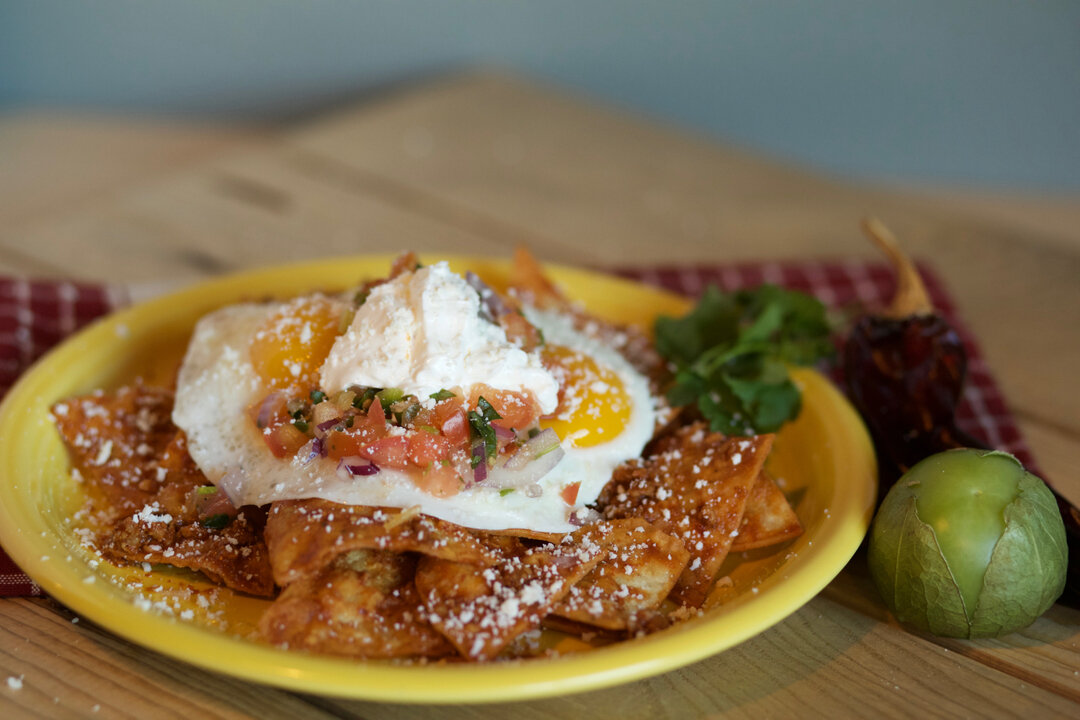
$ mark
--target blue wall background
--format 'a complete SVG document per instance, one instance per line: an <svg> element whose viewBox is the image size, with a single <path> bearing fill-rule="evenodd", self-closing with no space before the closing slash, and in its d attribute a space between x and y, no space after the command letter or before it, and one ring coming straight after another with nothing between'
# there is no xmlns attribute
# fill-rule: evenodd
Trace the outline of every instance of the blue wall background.
<svg viewBox="0 0 1080 720"><path fill-rule="evenodd" d="M547 0L400 0L396 2L325 0L0 0L0 106L75 107L244 120L290 119L393 82L477 64L499 65L594 95L602 100L742 145L846 175L882 179L1037 189L1080 190L1080 3L1069 0L1024 3L1007 0L917 0L877 2L854 0L793 0L766 2L683 0Z"/></svg>

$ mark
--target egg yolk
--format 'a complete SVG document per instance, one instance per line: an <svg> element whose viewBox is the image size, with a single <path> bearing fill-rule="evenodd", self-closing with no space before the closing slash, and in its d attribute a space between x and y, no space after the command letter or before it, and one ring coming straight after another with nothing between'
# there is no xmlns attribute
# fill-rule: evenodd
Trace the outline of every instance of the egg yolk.
<svg viewBox="0 0 1080 720"><path fill-rule="evenodd" d="M632 409L631 399L618 375L609 368L600 365L591 357L583 353L563 346L546 345L541 354L543 363L559 382L559 403L555 412L541 419L541 427L553 429L563 441L568 440L578 447L591 447L609 442L621 434L629 422Z"/></svg>
<svg viewBox="0 0 1080 720"><path fill-rule="evenodd" d="M269 316L255 335L249 347L250 358L257 375L267 388L286 389L313 385L317 379L317 373L330 351L338 334L340 314L340 307L326 298L310 297L293 300Z"/></svg>

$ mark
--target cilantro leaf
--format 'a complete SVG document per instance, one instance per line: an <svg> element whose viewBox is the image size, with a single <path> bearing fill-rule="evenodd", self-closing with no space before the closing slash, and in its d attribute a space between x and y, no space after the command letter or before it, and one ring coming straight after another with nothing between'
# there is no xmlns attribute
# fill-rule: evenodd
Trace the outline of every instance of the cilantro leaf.
<svg viewBox="0 0 1080 720"><path fill-rule="evenodd" d="M467 416L473 438L483 442L486 457L490 459L496 455L498 450L496 433L490 422L501 419L500 415L488 401L481 396L478 400L477 410L468 412ZM473 468L480 462L474 457Z"/></svg>
<svg viewBox="0 0 1080 720"><path fill-rule="evenodd" d="M675 379L666 396L675 405L695 404L714 430L732 434L772 432L799 414L801 401L799 392L788 376L787 365L810 365L834 353L825 307L812 296L771 285L763 285L753 289L727 294L710 285L692 311L682 318L659 317L655 325L656 348L676 369Z"/></svg>

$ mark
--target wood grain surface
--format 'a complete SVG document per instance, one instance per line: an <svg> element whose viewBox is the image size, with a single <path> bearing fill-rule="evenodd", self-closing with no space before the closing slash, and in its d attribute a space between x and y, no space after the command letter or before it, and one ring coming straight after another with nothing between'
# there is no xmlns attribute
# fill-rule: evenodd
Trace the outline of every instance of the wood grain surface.
<svg viewBox="0 0 1080 720"><path fill-rule="evenodd" d="M1080 386L1072 379L1080 357L1080 204L1068 199L915 192L827 178L597 106L587 100L502 74L473 73L397 92L298 128L253 131L157 126L150 122L25 115L0 117L0 272L125 282L152 291L239 268L323 256L413 249L503 255L524 243L545 260L596 267L768 258L865 257L872 252L857 230L860 217L875 213L943 277L976 335L1048 479L1080 501ZM858 556L823 593L787 620L730 651L665 675L597 692L514 704L429 707L352 702L290 693L208 673L120 640L47 599L0 600L0 677L23 677L21 691L0 686L0 717L345 717L554 718L586 716L627 718L864 716L895 717L1072 717L1080 713L1080 612L1056 606L1026 631L991 641L948 641L912 633L896 625L878 600Z"/></svg>

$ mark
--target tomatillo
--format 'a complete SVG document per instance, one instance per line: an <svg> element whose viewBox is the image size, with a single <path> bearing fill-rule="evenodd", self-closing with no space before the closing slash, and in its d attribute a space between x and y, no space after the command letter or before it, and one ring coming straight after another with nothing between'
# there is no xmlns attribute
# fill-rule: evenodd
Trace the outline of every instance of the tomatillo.
<svg viewBox="0 0 1080 720"><path fill-rule="evenodd" d="M1000 636L1027 626L1050 607L1063 590L1066 577L1067 551L1065 530L1053 496L1041 479L1027 472L1014 456L1000 451L957 449L932 455L911 468L890 490L874 518L869 543L869 564L872 576L885 602L900 621L937 635L967 638Z"/></svg>

